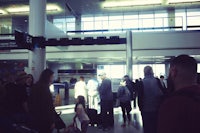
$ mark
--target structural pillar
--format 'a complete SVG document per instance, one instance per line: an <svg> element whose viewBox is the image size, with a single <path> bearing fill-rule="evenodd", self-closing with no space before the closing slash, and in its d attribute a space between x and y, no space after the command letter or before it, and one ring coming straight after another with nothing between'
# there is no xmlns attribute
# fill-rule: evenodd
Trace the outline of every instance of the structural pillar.
<svg viewBox="0 0 200 133"><path fill-rule="evenodd" d="M29 34L35 37L43 36L44 38L45 34L45 30L46 12L46 0L29 0L30 11L29 16ZM40 44L34 44L35 46L33 50L31 51L29 51L29 72L33 75L35 83L37 80L38 82L39 77L41 73L44 69L46 66L46 52L45 48L41 48L37 46Z"/></svg>
<svg viewBox="0 0 200 133"><path fill-rule="evenodd" d="M175 9L173 8L171 8L167 10L168 16L168 26L170 27L174 27L175 25Z"/></svg>
<svg viewBox="0 0 200 133"><path fill-rule="evenodd" d="M79 15L75 17L75 30L77 31L81 31L81 16Z"/></svg>
<svg viewBox="0 0 200 133"><path fill-rule="evenodd" d="M168 78L170 66L170 63L165 63L165 78Z"/></svg>
<svg viewBox="0 0 200 133"><path fill-rule="evenodd" d="M127 75L130 77L131 81L133 77L132 66L132 32L131 31L127 31L126 40L126 71Z"/></svg>

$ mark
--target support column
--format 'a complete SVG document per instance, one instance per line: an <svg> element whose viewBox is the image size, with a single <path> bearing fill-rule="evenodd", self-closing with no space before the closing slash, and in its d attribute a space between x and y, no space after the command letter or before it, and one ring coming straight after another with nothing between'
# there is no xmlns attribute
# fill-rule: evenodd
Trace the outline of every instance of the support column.
<svg viewBox="0 0 200 133"><path fill-rule="evenodd" d="M131 31L127 31L126 40L127 41L126 46L126 71L127 75L130 77L131 81L133 76L132 67L132 32Z"/></svg>
<svg viewBox="0 0 200 133"><path fill-rule="evenodd" d="M168 78L169 73L170 63L165 63L165 78Z"/></svg>
<svg viewBox="0 0 200 133"><path fill-rule="evenodd" d="M29 0L30 9L29 18L29 34L35 37L42 36L44 37L45 35L45 30L46 12L46 0ZM29 69L30 73L33 75L35 83L37 80L38 82L39 77L41 73L44 69L46 66L46 52L45 48L40 48L39 49L38 44L34 44L35 46L35 48L31 51L29 51L29 63L28 61Z"/></svg>
<svg viewBox="0 0 200 133"><path fill-rule="evenodd" d="M171 8L167 10L168 16L168 26L170 27L174 27L175 25L175 9L173 8Z"/></svg>
<svg viewBox="0 0 200 133"><path fill-rule="evenodd" d="M75 17L75 30L77 31L81 31L81 16L79 15Z"/></svg>

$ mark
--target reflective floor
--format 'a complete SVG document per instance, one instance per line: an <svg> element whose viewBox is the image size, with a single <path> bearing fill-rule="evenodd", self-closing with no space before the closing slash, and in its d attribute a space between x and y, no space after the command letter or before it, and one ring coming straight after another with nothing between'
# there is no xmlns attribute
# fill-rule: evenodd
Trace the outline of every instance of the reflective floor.
<svg viewBox="0 0 200 133"><path fill-rule="evenodd" d="M138 107L137 108L133 108L131 112L132 120L131 124L130 125L125 127L121 127L121 125L123 122L122 114L121 109L120 107L115 107L114 110L114 122L115 120L114 128L111 129L107 131L103 131L96 126L89 126L88 129L88 133L100 133L104 132L111 133L143 133L142 122L141 116ZM57 107L56 108L57 111L61 111L62 112L61 117L64 121L66 125L67 125L71 124L73 119L74 113L74 104L70 104L72 105L69 105ZM55 133L57 132L55 131L54 131ZM62 130L61 131L62 133Z"/></svg>

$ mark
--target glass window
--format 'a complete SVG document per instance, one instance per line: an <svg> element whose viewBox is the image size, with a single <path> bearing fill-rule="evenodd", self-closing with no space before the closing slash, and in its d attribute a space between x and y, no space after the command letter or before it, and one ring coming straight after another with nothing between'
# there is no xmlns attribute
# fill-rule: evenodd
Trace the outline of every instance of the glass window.
<svg viewBox="0 0 200 133"><path fill-rule="evenodd" d="M154 19L152 18L144 18L142 22L144 23L142 24L144 28L150 28L154 27Z"/></svg>
<svg viewBox="0 0 200 133"><path fill-rule="evenodd" d="M112 78L110 79L116 78L120 78L121 79L125 74L125 65L98 65L97 70L97 74L102 73L100 72L105 72L108 78Z"/></svg>
<svg viewBox="0 0 200 133"><path fill-rule="evenodd" d="M120 20L116 20L118 21L109 21L109 29L122 29L122 21Z"/></svg>
<svg viewBox="0 0 200 133"><path fill-rule="evenodd" d="M143 71L145 66L147 66L147 65L152 67L153 69L154 75L155 77L159 77L160 75L164 75L165 77L165 65L163 64L135 64L137 65L133 65L133 79L145 78L144 77L144 72Z"/></svg>
<svg viewBox="0 0 200 133"><path fill-rule="evenodd" d="M102 21L95 21L94 24L94 28L95 30L99 30L103 29L102 26L103 28Z"/></svg>
<svg viewBox="0 0 200 133"><path fill-rule="evenodd" d="M81 21L94 21L94 17L83 17L82 16Z"/></svg>
<svg viewBox="0 0 200 133"><path fill-rule="evenodd" d="M58 18L53 20L53 24L61 30L65 32L68 31L75 31L75 18Z"/></svg>
<svg viewBox="0 0 200 133"><path fill-rule="evenodd" d="M124 19L138 19L139 16L137 15L124 15Z"/></svg>
<svg viewBox="0 0 200 133"><path fill-rule="evenodd" d="M123 16L109 16L109 20L122 20L123 18Z"/></svg>
<svg viewBox="0 0 200 133"><path fill-rule="evenodd" d="M159 27L162 29L156 29L156 31L162 31L163 30L162 27L168 27L168 17L167 19L168 16L166 12L158 12L154 14L155 18L154 21L154 25L155 27Z"/></svg>
<svg viewBox="0 0 200 133"><path fill-rule="evenodd" d="M198 26L196 27L188 27L189 30L199 30L200 29L199 24L200 26L200 20L199 22L200 18L200 9L188 9L187 14L187 26Z"/></svg>
<svg viewBox="0 0 200 133"><path fill-rule="evenodd" d="M66 29L65 28L62 22L55 22L54 25L58 28L64 30L62 29Z"/></svg>
<svg viewBox="0 0 200 133"><path fill-rule="evenodd" d="M175 13L175 26L182 26L184 31L185 29L186 31L186 15L185 10L176 10Z"/></svg>
<svg viewBox="0 0 200 133"><path fill-rule="evenodd" d="M97 21L108 20L108 16L97 16L93 18L95 19L93 20Z"/></svg>
<svg viewBox="0 0 200 133"><path fill-rule="evenodd" d="M68 31L75 31L75 24L73 23L66 23L67 32Z"/></svg>
<svg viewBox="0 0 200 133"><path fill-rule="evenodd" d="M108 29L109 27L109 22L107 21L103 21L103 29Z"/></svg>
<svg viewBox="0 0 200 133"><path fill-rule="evenodd" d="M187 17L187 22L188 26L196 26L194 25L199 26L200 24L200 15L198 16L191 16Z"/></svg>
<svg viewBox="0 0 200 133"><path fill-rule="evenodd" d="M110 66L111 72L110 71L111 78L122 78L125 74L125 65L112 65Z"/></svg>
<svg viewBox="0 0 200 133"><path fill-rule="evenodd" d="M137 20L135 19L133 20L124 20L123 22L123 26L121 26L125 29L132 28L138 28L138 18Z"/></svg>
<svg viewBox="0 0 200 133"><path fill-rule="evenodd" d="M82 29L85 30L93 30L94 28L93 23L94 25L93 21L91 22L83 22L83 26Z"/></svg>
<svg viewBox="0 0 200 133"><path fill-rule="evenodd" d="M66 22L75 23L75 18L68 18L67 17Z"/></svg>

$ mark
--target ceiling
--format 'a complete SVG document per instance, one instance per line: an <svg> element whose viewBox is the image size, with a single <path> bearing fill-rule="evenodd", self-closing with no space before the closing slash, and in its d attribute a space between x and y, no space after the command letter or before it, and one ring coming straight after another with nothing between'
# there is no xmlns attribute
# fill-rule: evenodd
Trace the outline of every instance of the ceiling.
<svg viewBox="0 0 200 133"><path fill-rule="evenodd" d="M170 3L170 1L181 1L179 0L47 0L47 4L55 4L61 7L62 11L60 11L56 13L50 13L47 15L60 16L73 16L82 15L101 14L120 13L125 13L135 11L146 11L150 10L152 11L166 9L176 8L176 9L180 8L184 9L185 8L191 8L200 7L200 0L192 0L196 2L173 3ZM27 5L29 4L29 0L0 0L0 9L3 10L9 7L15 8L19 5ZM109 4L113 4L114 3L110 3L107 2L115 2L115 3L126 2L131 4L128 6L125 6L119 7L119 4L117 7L105 7L103 4L108 3L108 4L110 6ZM152 1L156 1L154 2L160 1L160 4L150 4ZM145 4L149 4L151 5L140 5L141 1L145 2ZM184 0L187 1L192 1L190 0ZM7 15L12 15L8 13ZM140 2L138 5L138 1ZM133 5L131 5L132 2Z"/></svg>
<svg viewBox="0 0 200 133"><path fill-rule="evenodd" d="M102 5L105 2L109 2L113 1L116 2L127 1L125 0L47 0L47 3L52 3L58 5L62 10L56 13L50 13L46 15L54 17L69 16L76 16L82 15L103 14L108 14L125 13L132 12L137 11L135 12L146 11L151 11L176 8L177 9L182 8L180 9L191 8L199 8L200 6L200 0L196 2L192 2L171 4L166 4L166 0L161 0L161 4L159 5L144 5L134 6L128 7L128 6L116 8L103 8ZM91 58L80 59L78 58L74 58L70 60L56 59L58 60L49 60L49 62L63 63L72 62L81 62L86 64L91 63L101 64L102 63L111 63L109 64L116 63L125 63L126 60L121 58L99 58L99 59L91 57ZM134 63L162 63L170 60L171 56L166 57L164 56L154 56L152 57L148 56L146 57L134 57L133 62ZM0 0L0 10L3 9L3 10L9 7L15 8L16 7L20 4L28 5L29 4L29 0ZM132 2L137 1L150 1L148 0L128 0ZM3 15L6 16L18 16L13 14L7 13L9 14ZM200 62L200 56L196 56L196 57ZM0 13L0 17L2 16Z"/></svg>

